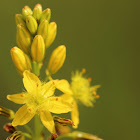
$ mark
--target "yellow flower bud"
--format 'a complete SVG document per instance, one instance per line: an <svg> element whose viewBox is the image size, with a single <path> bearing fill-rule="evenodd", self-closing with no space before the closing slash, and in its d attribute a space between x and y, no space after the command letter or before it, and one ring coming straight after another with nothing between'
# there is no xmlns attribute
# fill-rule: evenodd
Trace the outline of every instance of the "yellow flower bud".
<svg viewBox="0 0 140 140"><path fill-rule="evenodd" d="M42 13L42 5L41 4L37 4L37 6L36 4L33 10L33 17L36 19L37 23L38 23Z"/></svg>
<svg viewBox="0 0 140 140"><path fill-rule="evenodd" d="M33 61L40 62L42 61L45 55L45 46L43 38L41 35L36 35L34 39L33 40L31 47L31 53Z"/></svg>
<svg viewBox="0 0 140 140"><path fill-rule="evenodd" d="M29 32L26 28L27 27L22 26L24 25L18 24L17 27L17 43L20 48L26 53L28 54L30 49L31 43L31 36Z"/></svg>
<svg viewBox="0 0 140 140"><path fill-rule="evenodd" d="M58 47L52 52L49 62L48 67L48 71L52 74L56 73L62 66L65 60L66 56L66 47L63 45L62 45Z"/></svg>
<svg viewBox="0 0 140 140"><path fill-rule="evenodd" d="M29 70L30 72L31 68L31 63L29 58L23 51L16 47L13 47L10 52L11 52L11 56L14 64L17 69L20 73L21 75L25 70Z"/></svg>
<svg viewBox="0 0 140 140"><path fill-rule="evenodd" d="M26 25L22 15L20 14L16 14L15 16L15 20L17 25L20 24L24 25L25 27Z"/></svg>
<svg viewBox="0 0 140 140"><path fill-rule="evenodd" d="M51 10L48 8L46 9L42 12L41 18L40 16L40 23L44 20L48 20L49 23L51 16Z"/></svg>
<svg viewBox="0 0 140 140"><path fill-rule="evenodd" d="M32 15L33 13L30 7L29 6L25 6L22 10L22 14L25 21L27 19L25 18L29 15Z"/></svg>
<svg viewBox="0 0 140 140"><path fill-rule="evenodd" d="M44 40L47 38L48 32L48 26L49 24L47 20L45 20L41 22L38 28L38 30L37 34L42 36Z"/></svg>
<svg viewBox="0 0 140 140"><path fill-rule="evenodd" d="M56 36L57 30L57 24L55 22L51 22L49 25L48 29L48 33L47 37L45 41L45 45L47 49L53 42Z"/></svg>
<svg viewBox="0 0 140 140"><path fill-rule="evenodd" d="M28 29L33 36L35 33L36 33L38 25L37 22L33 16L30 15L26 17L26 24Z"/></svg>
<svg viewBox="0 0 140 140"><path fill-rule="evenodd" d="M0 117L1 115L7 117L9 119L13 119L14 117L14 112L12 110L5 108L1 106L0 107Z"/></svg>
<svg viewBox="0 0 140 140"><path fill-rule="evenodd" d="M15 131L14 133L9 136L6 140L25 140L25 138L22 132L20 131Z"/></svg>

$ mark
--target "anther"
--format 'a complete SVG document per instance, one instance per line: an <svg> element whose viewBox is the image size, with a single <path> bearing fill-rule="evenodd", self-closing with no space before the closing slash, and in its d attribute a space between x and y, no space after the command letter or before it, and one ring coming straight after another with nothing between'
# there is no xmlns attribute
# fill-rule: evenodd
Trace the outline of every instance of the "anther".
<svg viewBox="0 0 140 140"><path fill-rule="evenodd" d="M84 67L82 70L82 74L86 73L86 69Z"/></svg>
<svg viewBox="0 0 140 140"><path fill-rule="evenodd" d="M92 80L91 76L90 78L89 76L88 81L91 82Z"/></svg>
<svg viewBox="0 0 140 140"><path fill-rule="evenodd" d="M95 96L97 100L98 99L101 97L98 95Z"/></svg>
<svg viewBox="0 0 140 140"><path fill-rule="evenodd" d="M94 91L93 90L93 95L97 96L96 95L98 94Z"/></svg>

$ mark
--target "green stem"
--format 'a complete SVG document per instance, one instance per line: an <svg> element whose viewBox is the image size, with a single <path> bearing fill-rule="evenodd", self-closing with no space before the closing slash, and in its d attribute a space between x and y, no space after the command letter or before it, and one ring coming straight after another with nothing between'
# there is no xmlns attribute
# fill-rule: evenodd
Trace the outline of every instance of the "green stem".
<svg viewBox="0 0 140 140"><path fill-rule="evenodd" d="M41 140L42 138L41 139L41 135L43 128L43 126L40 120L38 115L35 115L34 120L34 133L35 133L33 137L33 140Z"/></svg>
<svg viewBox="0 0 140 140"><path fill-rule="evenodd" d="M48 81L51 76L51 74L48 74L45 79L45 82L49 82Z"/></svg>
<svg viewBox="0 0 140 140"><path fill-rule="evenodd" d="M41 136L42 130L43 130L43 126L40 120L38 115L35 115L34 118L34 132L32 140L43 140ZM39 77L40 75L40 71L41 67L40 63L34 62L33 61L32 66L33 70L32 71L35 75Z"/></svg>
<svg viewBox="0 0 140 140"><path fill-rule="evenodd" d="M32 136L30 134L23 132L23 135L28 138L31 139L32 139Z"/></svg>
<svg viewBox="0 0 140 140"><path fill-rule="evenodd" d="M34 61L32 64L32 65L33 70L32 68L33 73L37 76L40 76L40 63Z"/></svg>
<svg viewBox="0 0 140 140"><path fill-rule="evenodd" d="M33 133L30 127L26 124L25 126L24 124L24 128L32 135Z"/></svg>

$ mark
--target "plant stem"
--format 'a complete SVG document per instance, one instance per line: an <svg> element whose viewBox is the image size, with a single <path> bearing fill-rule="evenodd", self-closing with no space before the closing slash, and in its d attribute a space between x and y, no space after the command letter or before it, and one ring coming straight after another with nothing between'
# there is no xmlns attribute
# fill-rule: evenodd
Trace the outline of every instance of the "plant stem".
<svg viewBox="0 0 140 140"><path fill-rule="evenodd" d="M43 140L43 137L42 139L41 135L43 129L43 126L40 120L38 115L36 114L34 117L34 132L32 140ZM41 67L40 63L37 62L33 62L32 65L33 70L32 70L35 75L39 77L40 75L40 71Z"/></svg>
<svg viewBox="0 0 140 140"><path fill-rule="evenodd" d="M30 127L26 124L25 126L24 124L24 128L32 135L33 133Z"/></svg>
<svg viewBox="0 0 140 140"><path fill-rule="evenodd" d="M37 76L40 76L40 63L36 62L33 62L32 65L33 71L32 69L33 73Z"/></svg>
<svg viewBox="0 0 140 140"><path fill-rule="evenodd" d="M38 115L35 115L34 120L34 133L33 140L41 140L42 138L41 137L41 133L43 129L43 125L41 123Z"/></svg>
<svg viewBox="0 0 140 140"><path fill-rule="evenodd" d="M29 134L24 132L23 135L28 138L31 139L32 139L32 136Z"/></svg>

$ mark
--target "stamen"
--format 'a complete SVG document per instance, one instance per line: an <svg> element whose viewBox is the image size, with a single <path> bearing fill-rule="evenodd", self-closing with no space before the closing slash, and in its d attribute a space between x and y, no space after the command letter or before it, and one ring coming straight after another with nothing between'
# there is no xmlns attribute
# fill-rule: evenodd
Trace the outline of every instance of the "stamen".
<svg viewBox="0 0 140 140"><path fill-rule="evenodd" d="M91 76L90 78L89 76L88 81L91 82L92 80Z"/></svg>
<svg viewBox="0 0 140 140"><path fill-rule="evenodd" d="M98 95L95 96L97 100L98 99L101 97Z"/></svg>
<svg viewBox="0 0 140 140"><path fill-rule="evenodd" d="M86 69L84 67L82 70L82 74L86 73Z"/></svg>
<svg viewBox="0 0 140 140"><path fill-rule="evenodd" d="M93 91L93 95L97 96L95 95L97 95L96 91Z"/></svg>

